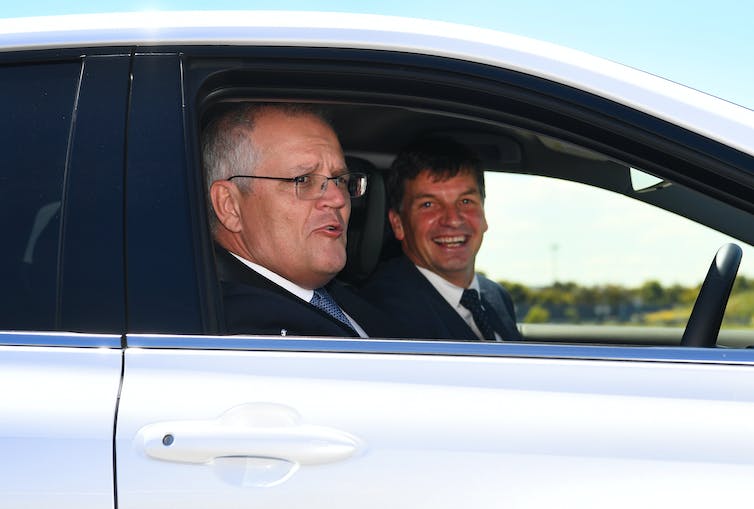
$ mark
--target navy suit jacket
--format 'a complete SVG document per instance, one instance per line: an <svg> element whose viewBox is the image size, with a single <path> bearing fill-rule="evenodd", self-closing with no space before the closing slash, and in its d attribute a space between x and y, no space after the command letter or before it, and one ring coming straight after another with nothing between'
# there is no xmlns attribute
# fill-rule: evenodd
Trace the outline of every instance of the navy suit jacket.
<svg viewBox="0 0 754 509"><path fill-rule="evenodd" d="M456 310L452 307L407 257L400 256L388 260L379 266L377 270L362 286L360 292L361 296L388 313L396 320L403 320L401 326L410 332L412 337L419 338L444 339L478 341L478 337ZM503 340L521 340L522 338L516 326L513 302L507 291L500 285L478 274L482 297L493 311L491 318L493 327Z"/></svg>
<svg viewBox="0 0 754 509"><path fill-rule="evenodd" d="M305 301L246 266L224 249L218 246L215 250L217 270L222 289L226 334L256 334L265 335L358 337L350 329L328 314ZM385 314L361 298L342 283L333 280L325 288L343 310L361 326L370 337L401 337L400 331L396 331Z"/></svg>

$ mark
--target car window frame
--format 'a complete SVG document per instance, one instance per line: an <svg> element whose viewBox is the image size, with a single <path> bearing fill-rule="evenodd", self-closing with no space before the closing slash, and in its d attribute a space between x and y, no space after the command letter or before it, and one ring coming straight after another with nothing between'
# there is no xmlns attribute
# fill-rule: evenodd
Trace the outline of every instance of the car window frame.
<svg viewBox="0 0 754 509"><path fill-rule="evenodd" d="M78 68L74 97L72 101L66 146L64 177L61 205L61 222L57 261L55 316L53 325L30 328L29 332L39 332L45 337L40 341L44 344L54 343L51 338L55 331L89 334L121 334L126 330L125 289L123 251L123 193L126 110L129 83L130 49L119 47L102 48L8 51L0 53L0 65L41 68L49 64L71 64ZM61 347L69 342L61 338ZM97 186L97 192L92 192L92 185Z"/></svg>
<svg viewBox="0 0 754 509"><path fill-rule="evenodd" d="M220 327L220 300L205 215L207 211L203 191L198 141L203 112L211 102L234 94L255 100L351 101L357 103L377 102L388 106L439 109L455 115L472 115L482 120L508 123L582 146L621 160L628 160L646 171L690 185L754 213L754 180L749 169L754 167L754 157L654 117L575 88L509 70L446 58L386 51L322 48L193 46L172 49L161 47L140 50L141 54L180 54L186 149L186 177L188 181L196 261L201 298L193 296L211 308L202 312L204 340L191 334L178 335L165 326L151 331L169 336L146 342L138 327L129 333L128 346L179 347L183 344L194 348L227 347L228 341L212 342ZM526 345L526 355L563 355L592 359L591 345ZM264 348L327 349L327 339L302 338L289 348L279 340L237 338L238 344L252 349L263 340ZM348 351L369 351L381 344L389 351L416 350L437 353L424 342L386 343L376 339L351 344ZM512 355L508 345L483 345L485 355ZM680 359L697 358L698 353L690 354L691 349L670 349L668 356ZM629 354L611 345L598 355L617 359ZM455 344L448 347L457 355L470 346ZM731 174L747 185L728 186ZM637 358L652 359L649 349L642 349ZM301 86L291 85L289 76L295 72ZM712 358L723 359L715 352L704 353Z"/></svg>

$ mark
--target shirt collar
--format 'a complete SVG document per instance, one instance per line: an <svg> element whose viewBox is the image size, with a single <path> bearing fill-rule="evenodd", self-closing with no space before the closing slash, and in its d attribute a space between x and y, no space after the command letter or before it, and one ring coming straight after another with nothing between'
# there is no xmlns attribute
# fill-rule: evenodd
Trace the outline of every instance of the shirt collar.
<svg viewBox="0 0 754 509"><path fill-rule="evenodd" d="M234 253L230 252L231 256L232 255L245 265L261 275L307 302L310 302L314 294L313 290L304 288L299 286L276 273L258 264L254 263L239 256Z"/></svg>
<svg viewBox="0 0 754 509"><path fill-rule="evenodd" d="M461 297L465 288L460 287L448 281L441 276L428 269L422 267L416 266L419 271L424 275L435 288L451 306L456 307L460 304ZM476 290L479 292L479 282L476 274L475 274L468 288Z"/></svg>

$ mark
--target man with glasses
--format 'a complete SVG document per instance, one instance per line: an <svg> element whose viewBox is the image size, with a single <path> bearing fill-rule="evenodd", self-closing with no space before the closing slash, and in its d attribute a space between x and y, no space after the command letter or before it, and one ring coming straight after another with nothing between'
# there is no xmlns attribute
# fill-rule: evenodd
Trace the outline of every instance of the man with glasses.
<svg viewBox="0 0 754 509"><path fill-rule="evenodd" d="M346 236L352 198L362 196L366 190L366 175L348 172L337 136L323 116L311 106L292 103L234 103L214 118L203 132L202 141L203 161L209 193L211 230L215 241L218 275L222 286L226 332L237 334L312 335L366 337L391 335L387 320L374 308L333 279L346 263Z"/></svg>
<svg viewBox="0 0 754 509"><path fill-rule="evenodd" d="M522 339L515 323L514 307L510 295L498 284L475 272L475 258L480 248L487 225L484 210L485 189L483 168L478 158L469 148L450 139L436 138L415 142L400 152L393 163L386 179L390 207L388 217L396 238L401 244L403 255L389 260L382 264L362 289L363 296L399 320L403 318L412 335L421 338L500 341Z"/></svg>

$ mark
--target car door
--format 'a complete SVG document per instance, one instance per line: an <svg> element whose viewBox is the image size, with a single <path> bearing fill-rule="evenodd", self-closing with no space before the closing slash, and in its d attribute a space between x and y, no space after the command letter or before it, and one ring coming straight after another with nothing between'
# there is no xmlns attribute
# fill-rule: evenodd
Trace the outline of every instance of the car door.
<svg viewBox="0 0 754 509"><path fill-rule="evenodd" d="M80 51L3 52L0 58L3 123L0 216L4 243L0 255L0 451L0 506L12 508L72 507L98 509L115 506L113 435L122 368L121 334L125 327L122 240L123 151L129 57L110 50L104 56L95 49L83 57Z"/></svg>
<svg viewBox="0 0 754 509"><path fill-rule="evenodd" d="M165 338L145 336L130 340L118 427L119 508L290 506L329 507L455 507L470 503L479 507L521 506L626 507L672 504L737 507L753 493L747 478L753 474L751 437L754 408L750 356L723 361L714 350L693 362L683 361L684 352L672 348L639 354L614 348L552 346L544 353L542 345L472 345L300 339L224 338Z"/></svg>
<svg viewBox="0 0 754 509"><path fill-rule="evenodd" d="M294 68L302 82L319 84L299 94L310 98L328 87L342 91L357 84L410 95L420 82L426 96L437 93L447 71L446 98L494 102L491 96L504 91L485 83L485 95L463 91L474 83L457 81L453 69L473 73L473 66L394 54L381 55L317 50L298 62L302 50L219 50L185 50L185 54L142 51L135 60L130 129L128 182L129 328L115 442L119 508L290 507L528 507L741 506L752 496L754 418L754 358L749 351L661 347L637 348L558 344L480 343L226 336L217 335L216 294L212 282L196 142L201 89L207 95L223 95L222 65L246 81L249 96L273 94ZM412 65L424 66L426 80L391 81L385 68L408 74ZM311 70L328 58L355 63L349 73L326 65L319 71ZM561 111L550 114L556 130L578 117L557 124ZM643 153L646 158L661 151L654 145ZM291 66L278 74L266 72L276 66ZM381 72L370 76L366 62ZM217 62L202 58L217 52ZM552 94L554 85L538 83ZM573 100L572 89L562 91Z"/></svg>

